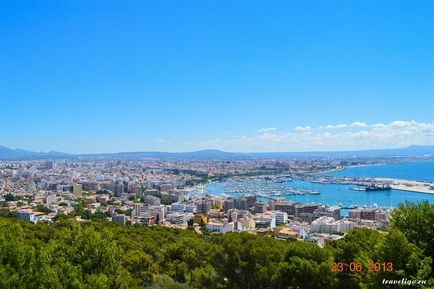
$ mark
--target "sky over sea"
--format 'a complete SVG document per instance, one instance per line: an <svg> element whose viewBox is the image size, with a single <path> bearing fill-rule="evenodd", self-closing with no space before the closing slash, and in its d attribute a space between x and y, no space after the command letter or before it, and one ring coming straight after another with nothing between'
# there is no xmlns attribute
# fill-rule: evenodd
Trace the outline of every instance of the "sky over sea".
<svg viewBox="0 0 434 289"><path fill-rule="evenodd" d="M0 145L44 151L53 150L77 153L132 151L186 151L204 149L220 149L230 151L278 151L345 150L400 147L415 144L425 145L434 143L434 1L240 1L222 0L200 1L106 1L3 0L0 6Z"/></svg>

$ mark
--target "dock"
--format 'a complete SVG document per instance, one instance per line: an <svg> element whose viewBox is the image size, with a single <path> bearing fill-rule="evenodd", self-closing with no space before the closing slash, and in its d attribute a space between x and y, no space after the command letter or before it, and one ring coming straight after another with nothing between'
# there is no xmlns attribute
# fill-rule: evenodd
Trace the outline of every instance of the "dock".
<svg viewBox="0 0 434 289"><path fill-rule="evenodd" d="M407 180L388 178L375 178L376 180L381 181L390 182L391 184L390 185L392 189L397 190L414 192L434 195L434 183L430 182L417 181Z"/></svg>

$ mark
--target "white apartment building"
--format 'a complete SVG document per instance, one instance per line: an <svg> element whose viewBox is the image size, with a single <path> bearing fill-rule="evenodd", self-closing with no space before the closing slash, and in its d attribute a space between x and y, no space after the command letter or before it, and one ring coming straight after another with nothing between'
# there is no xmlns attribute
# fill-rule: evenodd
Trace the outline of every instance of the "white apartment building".
<svg viewBox="0 0 434 289"><path fill-rule="evenodd" d="M224 223L218 220L212 220L206 224L206 228L211 232L215 232L224 233L222 234L229 232L234 231L234 222L230 222Z"/></svg>
<svg viewBox="0 0 434 289"><path fill-rule="evenodd" d="M338 232L339 233L345 233L352 229L352 222L347 220L340 220L336 221L334 218L330 217L323 216L313 221L310 226L312 232L330 234Z"/></svg>
<svg viewBox="0 0 434 289"><path fill-rule="evenodd" d="M276 211L274 217L275 215L276 223L277 224L286 224L288 220L288 214L285 212Z"/></svg>

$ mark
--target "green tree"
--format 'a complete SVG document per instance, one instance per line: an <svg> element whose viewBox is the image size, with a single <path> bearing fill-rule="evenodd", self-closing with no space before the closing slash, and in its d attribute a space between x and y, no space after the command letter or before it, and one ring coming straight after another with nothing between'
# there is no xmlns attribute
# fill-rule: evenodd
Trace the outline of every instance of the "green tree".
<svg viewBox="0 0 434 289"><path fill-rule="evenodd" d="M51 213L52 211L52 210L42 205L36 205L34 208L35 211L40 212L47 214Z"/></svg>
<svg viewBox="0 0 434 289"><path fill-rule="evenodd" d="M423 250L425 255L434 259L434 204L431 204L427 201L417 203L409 202L408 201L399 205L396 209L392 211L391 218L391 227L400 230L410 242L416 245ZM431 271L431 277L434 277L434 265Z"/></svg>
<svg viewBox="0 0 434 289"><path fill-rule="evenodd" d="M10 201L15 201L17 200L15 196L13 194L9 193L7 193L6 195L5 193L4 199L5 197L5 201L9 202Z"/></svg>
<svg viewBox="0 0 434 289"><path fill-rule="evenodd" d="M377 288L380 286L383 279L399 280L403 278L421 280L428 280L430 275L432 259L423 255L423 250L408 241L404 234L398 230L395 229L388 233L383 242L376 247L373 257L374 262L385 262L393 264L393 271L390 272L381 270L373 274L368 274L362 283L368 284L367 288Z"/></svg>

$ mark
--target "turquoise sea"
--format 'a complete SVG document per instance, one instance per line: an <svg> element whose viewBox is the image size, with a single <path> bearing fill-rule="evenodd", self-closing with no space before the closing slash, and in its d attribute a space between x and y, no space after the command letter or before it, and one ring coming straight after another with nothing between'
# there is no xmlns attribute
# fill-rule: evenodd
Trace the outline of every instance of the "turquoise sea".
<svg viewBox="0 0 434 289"><path fill-rule="evenodd" d="M282 184L284 185L301 189L306 189L319 191L321 195L309 195L289 196L285 197L286 199L303 203L309 203L314 202L329 205L339 205L348 206L352 205L365 206L369 206L376 205L382 207L396 207L398 204L407 200L418 202L424 200L434 203L434 195L425 194L405 191L392 190L388 191L354 191L349 189L355 185L322 184L312 183L299 180ZM339 176L372 177L386 177L406 179L434 181L434 160L427 162L420 162L392 165L383 165L366 167L350 168L330 175ZM224 191L223 183L213 183L206 186L206 192L210 194L220 194L224 193L236 196L237 193Z"/></svg>
<svg viewBox="0 0 434 289"><path fill-rule="evenodd" d="M382 165L359 167L354 167L348 168L342 171L330 174L329 175L340 177L346 176L353 177L385 177L402 179L424 181L434 181L434 161L421 161L417 162L414 162L399 164Z"/></svg>

